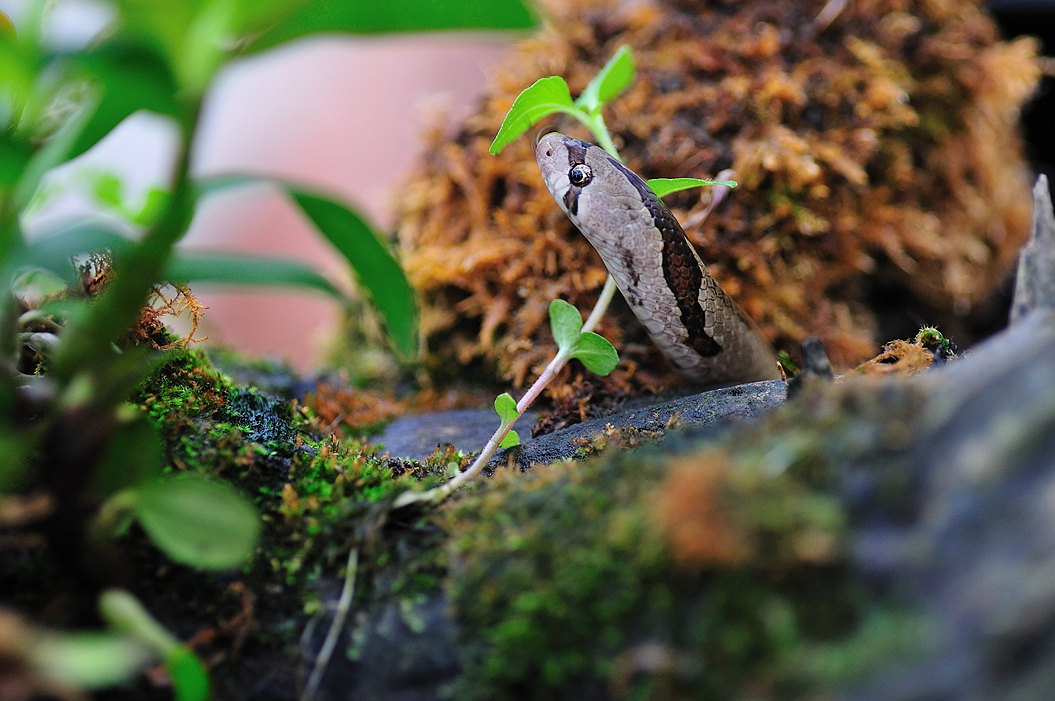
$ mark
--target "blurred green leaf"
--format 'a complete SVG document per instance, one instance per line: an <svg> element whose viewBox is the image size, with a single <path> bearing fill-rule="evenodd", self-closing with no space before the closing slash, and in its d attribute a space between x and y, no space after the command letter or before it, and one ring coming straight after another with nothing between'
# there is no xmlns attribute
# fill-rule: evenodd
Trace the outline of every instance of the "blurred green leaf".
<svg viewBox="0 0 1055 701"><path fill-rule="evenodd" d="M511 429L502 440L499 445L500 448L509 448L514 447L520 444L520 439L518 433L514 430Z"/></svg>
<svg viewBox="0 0 1055 701"><path fill-rule="evenodd" d="M105 224L94 222L89 222L71 226L22 248L15 256L14 262L15 266L33 266L43 268L57 274L71 285L79 283L79 275L72 261L73 257L83 253L122 250L130 245L130 241Z"/></svg>
<svg viewBox="0 0 1055 701"><path fill-rule="evenodd" d="M16 184L33 154L33 147L28 143L7 132L0 132L0 193Z"/></svg>
<svg viewBox="0 0 1055 701"><path fill-rule="evenodd" d="M124 589L108 589L101 593L98 604L100 615L114 631L131 636L153 651L163 660L168 660L181 646L180 641L154 618L134 595Z"/></svg>
<svg viewBox="0 0 1055 701"><path fill-rule="evenodd" d="M144 202L139 211L131 213L131 220L135 223L141 226L149 226L153 224L164 210L169 200L169 193L165 190L157 187L149 189L146 194Z"/></svg>
<svg viewBox="0 0 1055 701"><path fill-rule="evenodd" d="M550 303L549 312L551 329L554 339L560 350L566 353L571 350L578 339L583 325L581 313L572 304L560 299L555 299Z"/></svg>
<svg viewBox="0 0 1055 701"><path fill-rule="evenodd" d="M259 515L250 503L231 487L196 476L187 475L158 481L136 489L135 509L137 517L152 541L174 561L204 569L231 569L242 565L252 556L261 528Z"/></svg>
<svg viewBox="0 0 1055 701"><path fill-rule="evenodd" d="M269 48L290 40L316 33L343 33L368 34L463 29L529 29L535 26L535 19L521 0L386 0L382 1L308 0L302 3L289 5L286 19L265 31L250 44L249 50L254 52ZM265 10L273 16L277 14L276 3L272 0Z"/></svg>
<svg viewBox="0 0 1055 701"><path fill-rule="evenodd" d="M526 131L534 124L545 117L555 113L565 113L574 115L578 110L572 101L566 80L559 76L551 76L540 79L520 93L507 113L499 130L488 151L493 155L497 155L506 146Z"/></svg>
<svg viewBox="0 0 1055 701"><path fill-rule="evenodd" d="M673 193L697 187L715 185L723 185L729 187L737 187L736 181L716 180L709 180L693 178L655 178L647 181L648 185L658 197L662 198Z"/></svg>
<svg viewBox="0 0 1055 701"><path fill-rule="evenodd" d="M580 334L569 357L579 359L587 369L600 376L607 376L618 364L618 355L612 344L600 335L590 332Z"/></svg>
<svg viewBox="0 0 1055 701"><path fill-rule="evenodd" d="M40 431L16 431L5 423L0 425L0 493L7 492L20 485L27 479L29 465L28 459L36 451L36 440Z"/></svg>
<svg viewBox="0 0 1055 701"><path fill-rule="evenodd" d="M73 158L92 147L128 116L140 110L148 110L159 114L177 117L182 113L176 98L178 87L169 67L161 56L144 46L120 41L109 42L86 54L81 60L83 69L99 83L100 97L99 104L71 149L68 157Z"/></svg>
<svg viewBox="0 0 1055 701"><path fill-rule="evenodd" d="M214 283L227 285L272 286L286 285L316 290L343 301L345 296L313 267L293 259L235 254L178 252L170 259L164 274L165 279L174 282L199 283Z"/></svg>
<svg viewBox="0 0 1055 701"><path fill-rule="evenodd" d="M581 107L592 114L608 103L631 84L635 76L635 65L633 55L629 46L623 44L601 70L590 82L586 88L575 101L576 105Z"/></svg>
<svg viewBox="0 0 1055 701"><path fill-rule="evenodd" d="M30 202L46 172L52 168L68 160L71 150L80 137L96 109L99 97L95 96L84 100L74 112L44 146L37 150L29 160L15 189L12 202L14 209L23 210Z"/></svg>
<svg viewBox="0 0 1055 701"><path fill-rule="evenodd" d="M165 665L173 683L176 701L206 701L210 694L210 684L208 675L204 666L201 661L188 647L180 645L165 661Z"/></svg>
<svg viewBox="0 0 1055 701"><path fill-rule="evenodd" d="M135 420L121 425L114 431L109 448L93 479L93 490L97 496L105 498L123 489L153 480L160 475L162 466L162 441L157 429L144 415Z"/></svg>
<svg viewBox="0 0 1055 701"><path fill-rule="evenodd" d="M333 244L349 263L362 287L368 291L376 308L380 311L395 349L405 360L415 358L418 352L417 329L417 315L414 294L404 273L388 247L360 216L345 206L323 197L290 187L290 194L325 237Z"/></svg>
<svg viewBox="0 0 1055 701"><path fill-rule="evenodd" d="M31 649L30 657L40 676L78 690L94 690L126 682L155 659L150 649L129 637L105 633L82 633L78 634L44 634Z"/></svg>

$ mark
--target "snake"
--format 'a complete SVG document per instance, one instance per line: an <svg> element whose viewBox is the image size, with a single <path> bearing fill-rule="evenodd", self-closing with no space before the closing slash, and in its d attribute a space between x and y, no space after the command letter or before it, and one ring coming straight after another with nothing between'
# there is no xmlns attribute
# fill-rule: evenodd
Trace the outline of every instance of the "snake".
<svg viewBox="0 0 1055 701"><path fill-rule="evenodd" d="M633 312L670 364L688 381L709 386L723 386L780 378L775 352L752 320L720 286L710 273L676 218L642 178L598 146L556 132L542 133L536 140L535 155L545 185L560 208L595 249Z"/></svg>

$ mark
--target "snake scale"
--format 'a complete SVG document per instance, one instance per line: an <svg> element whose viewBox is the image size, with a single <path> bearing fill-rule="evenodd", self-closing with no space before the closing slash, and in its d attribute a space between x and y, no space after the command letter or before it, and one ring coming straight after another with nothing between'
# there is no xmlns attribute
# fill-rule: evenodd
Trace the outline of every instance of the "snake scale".
<svg viewBox="0 0 1055 701"><path fill-rule="evenodd" d="M779 378L774 352L755 325L714 280L671 212L641 178L598 146L554 132L541 136L536 143L536 158L546 186L562 210L598 252L632 310L669 361L686 379L706 385L725 385Z"/></svg>

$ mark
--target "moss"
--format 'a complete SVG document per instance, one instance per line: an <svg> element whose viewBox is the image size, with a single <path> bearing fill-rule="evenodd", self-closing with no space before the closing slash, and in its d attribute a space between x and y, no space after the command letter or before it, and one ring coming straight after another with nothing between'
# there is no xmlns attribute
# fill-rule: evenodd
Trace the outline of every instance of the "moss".
<svg viewBox="0 0 1055 701"><path fill-rule="evenodd" d="M799 681L781 672L781 661L803 644L834 639L853 630L861 615L860 599L851 579L842 542L844 522L837 500L826 491L831 477L824 465L807 460L775 477L757 455L740 460L708 447L687 452L673 460L651 451L586 462L537 468L529 474L500 475L448 509L445 523L451 534L450 595L457 619L464 628L465 673L453 691L453 698L528 699L605 697L632 698L731 698L746 688L776 689Z"/></svg>

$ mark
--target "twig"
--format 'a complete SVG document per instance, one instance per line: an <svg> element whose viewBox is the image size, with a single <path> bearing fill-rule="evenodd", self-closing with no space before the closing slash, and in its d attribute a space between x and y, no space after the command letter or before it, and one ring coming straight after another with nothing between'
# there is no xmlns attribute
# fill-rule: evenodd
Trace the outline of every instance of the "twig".
<svg viewBox="0 0 1055 701"><path fill-rule="evenodd" d="M322 646L316 658L312 673L301 696L300 701L313 701L322 680L323 675L330 659L350 609L354 591L358 560L358 548L354 548L349 552L343 589L332 621Z"/></svg>

